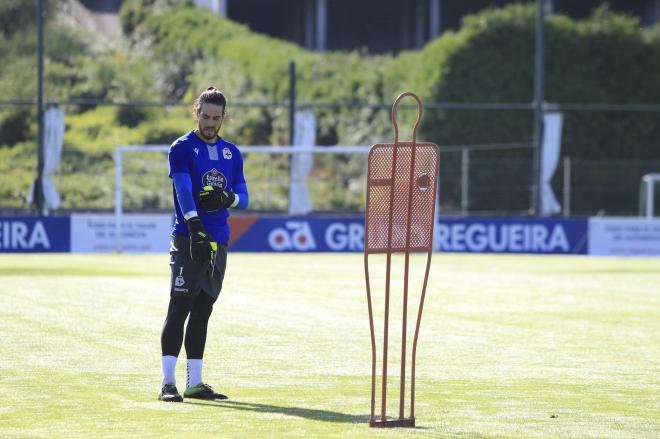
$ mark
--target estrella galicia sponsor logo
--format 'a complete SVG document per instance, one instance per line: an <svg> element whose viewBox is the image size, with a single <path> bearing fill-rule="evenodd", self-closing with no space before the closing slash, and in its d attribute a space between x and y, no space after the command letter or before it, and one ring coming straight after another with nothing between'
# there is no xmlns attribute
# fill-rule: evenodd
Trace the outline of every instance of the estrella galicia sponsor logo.
<svg viewBox="0 0 660 439"><path fill-rule="evenodd" d="M286 221L285 226L272 229L268 236L268 242L270 247L276 251L308 251L316 249L316 243L310 227L309 223L305 221Z"/></svg>
<svg viewBox="0 0 660 439"><path fill-rule="evenodd" d="M202 178L202 187L207 186L212 186L218 188L222 190L226 189L227 185L227 181L225 176L221 172L214 168L205 173Z"/></svg>
<svg viewBox="0 0 660 439"><path fill-rule="evenodd" d="M562 224L516 223L484 223L480 222L470 223L455 222L457 223L438 223L437 236L440 251L467 252L558 253L570 253L571 247L567 234Z"/></svg>
<svg viewBox="0 0 660 439"><path fill-rule="evenodd" d="M0 249L13 251L38 250L51 250L51 243L47 232L42 221L38 220L32 223L27 221L19 220L8 220L6 221L0 221Z"/></svg>

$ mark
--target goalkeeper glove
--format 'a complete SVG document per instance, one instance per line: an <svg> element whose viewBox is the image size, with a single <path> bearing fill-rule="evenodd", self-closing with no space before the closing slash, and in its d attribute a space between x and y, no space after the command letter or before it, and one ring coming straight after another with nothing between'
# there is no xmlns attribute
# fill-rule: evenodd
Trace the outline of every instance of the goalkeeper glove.
<svg viewBox="0 0 660 439"><path fill-rule="evenodd" d="M213 255L212 243L214 244L205 230L199 217L193 217L186 222L189 230L190 240L190 252L191 258L195 261L204 261L212 259Z"/></svg>
<svg viewBox="0 0 660 439"><path fill-rule="evenodd" d="M235 200L235 195L233 192L224 190L217 189L212 186L205 186L199 194L200 205L208 212L213 212L221 209L225 209L231 207Z"/></svg>

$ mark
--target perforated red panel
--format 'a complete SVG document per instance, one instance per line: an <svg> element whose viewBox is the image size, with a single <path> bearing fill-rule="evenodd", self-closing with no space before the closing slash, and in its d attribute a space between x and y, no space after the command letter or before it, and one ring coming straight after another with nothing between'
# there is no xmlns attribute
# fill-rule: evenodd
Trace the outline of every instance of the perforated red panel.
<svg viewBox="0 0 660 439"><path fill-rule="evenodd" d="M430 143L415 143L413 158L413 142L399 142L396 147L392 144L376 144L370 150L368 162L365 251L369 253L381 253L403 251L431 251L439 155L437 145Z"/></svg>

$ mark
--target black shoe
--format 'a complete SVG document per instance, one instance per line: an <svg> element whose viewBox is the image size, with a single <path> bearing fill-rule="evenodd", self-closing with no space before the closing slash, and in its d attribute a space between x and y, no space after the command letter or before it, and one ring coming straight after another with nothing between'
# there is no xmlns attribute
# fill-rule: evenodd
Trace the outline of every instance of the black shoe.
<svg viewBox="0 0 660 439"><path fill-rule="evenodd" d="M186 398L190 398L208 400L225 400L229 398L226 395L215 392L208 384L201 383L193 387L190 387L185 390L184 395Z"/></svg>
<svg viewBox="0 0 660 439"><path fill-rule="evenodd" d="M179 393L175 385L171 384L165 384L162 388L160 394L159 392L158 398L160 401L171 402L182 402L183 400L182 396Z"/></svg>

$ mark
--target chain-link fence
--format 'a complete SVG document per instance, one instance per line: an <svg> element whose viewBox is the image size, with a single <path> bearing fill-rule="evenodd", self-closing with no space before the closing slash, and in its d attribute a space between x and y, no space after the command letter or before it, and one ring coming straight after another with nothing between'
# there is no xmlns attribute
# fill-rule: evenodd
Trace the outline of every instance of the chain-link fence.
<svg viewBox="0 0 660 439"><path fill-rule="evenodd" d="M534 172L534 145L530 140L514 143L481 143L468 145L450 141L443 144L435 139L420 138L425 141L435 141L441 148L439 188L440 215L533 215ZM562 208L558 215L584 216L600 214L609 215L638 215L640 181L643 174L660 172L660 161L628 159L607 159L571 157L569 152L563 152L552 181L552 187ZM105 129L106 120L90 121L73 112L64 119L68 128L76 128L66 132L61 165L53 180L62 197L63 211L112 210L114 201L114 165L112 151L131 137L118 127L84 150L71 145L80 144L79 133ZM30 127L34 122L33 108L24 102L1 105L0 110L22 108L22 118L3 120L5 136L0 141L5 146L0 148L0 211L26 214L32 210L25 200L36 175L36 141ZM307 182L313 206L312 213L361 213L364 208L364 175L366 171L366 157L347 155L322 155L316 159ZM166 157L161 154L158 158L136 155L125 166L127 183L124 206L127 210L162 211L170 209L171 189L166 174ZM288 208L288 195L290 155L270 156L252 154L246 162L246 174L249 178L253 211L261 212L286 212ZM194 125L187 113L181 126L167 127L169 131L155 125L148 135L159 143L168 143ZM234 103L238 119L242 112L266 107L248 103ZM26 140L12 145L12 127L29 132ZM160 111L188 113L188 105L155 106ZM459 112L465 109L430 103L428 111ZM382 136L392 127L381 127L372 142L392 141ZM329 104L300 104L308 109L322 108L327 110ZM275 107L280 118L288 118L282 103ZM377 110L383 114L389 114L389 106L383 105ZM618 110L628 121L633 111ZM498 113L496 106L491 105L481 110ZM634 144L629 155L634 156L640 146ZM586 114L603 115L595 109Z"/></svg>
<svg viewBox="0 0 660 439"><path fill-rule="evenodd" d="M530 194L533 189L531 174L532 159L529 151L517 158L497 158L479 157L479 152L466 150L447 152L442 155L440 182L440 212L449 215L528 215L531 211ZM606 160L574 159L564 156L552 178L552 188L563 210L557 215L572 216L613 215L639 215L641 178L646 174L660 171L660 161L638 160ZM660 211L656 206L656 213Z"/></svg>

